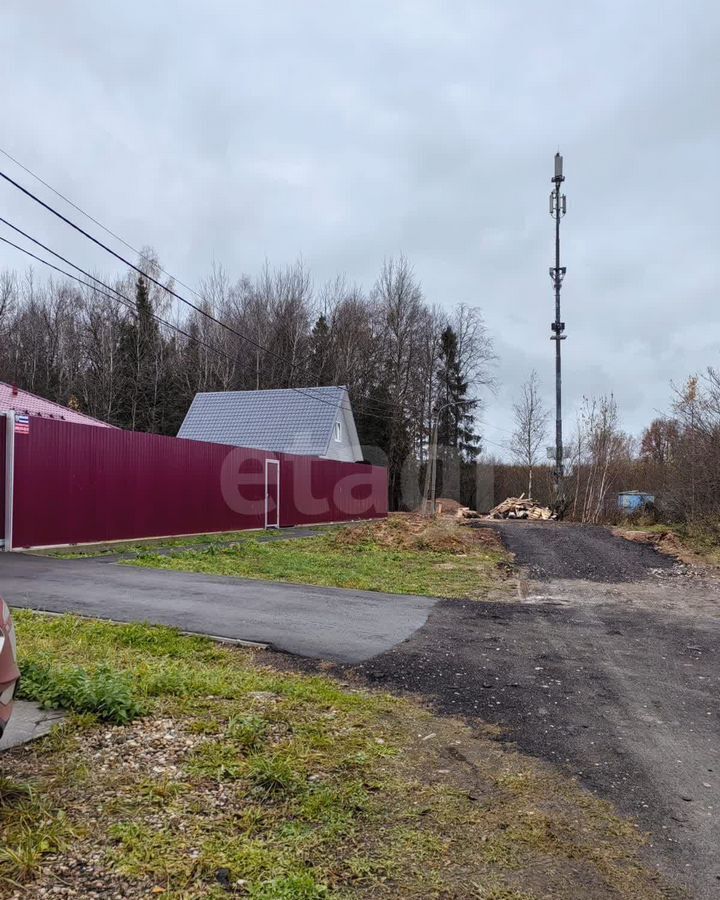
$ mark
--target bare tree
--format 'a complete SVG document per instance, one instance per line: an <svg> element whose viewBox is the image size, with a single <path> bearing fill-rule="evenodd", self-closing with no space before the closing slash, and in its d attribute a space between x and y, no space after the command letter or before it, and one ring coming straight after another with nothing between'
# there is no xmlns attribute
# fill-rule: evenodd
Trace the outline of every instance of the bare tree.
<svg viewBox="0 0 720 900"><path fill-rule="evenodd" d="M348 386L362 444L378 447L389 462L392 505L401 503L403 465L409 459L422 464L441 390L438 378L442 333L453 329L457 345L452 372L464 395L479 401L479 391L489 384L492 346L478 309L462 306L450 312L429 304L409 262L403 257L387 260L369 294L340 275L316 291L302 260L283 268L265 265L258 275L241 274L233 279L217 263L199 286L193 311L174 301L165 288L173 286L152 249L144 248L137 263L145 276L141 298L136 274L99 275L110 288L110 293L61 280L39 280L31 269L21 275L0 272L0 378L59 402L67 403L120 427L175 434L196 392L341 384ZM475 430L467 403L463 428Z"/></svg>
<svg viewBox="0 0 720 900"><path fill-rule="evenodd" d="M477 395L481 388L496 389L496 381L493 370L493 365L497 358L492 339L487 329L481 309L463 304L458 304L450 318L450 324L458 337L458 350L460 366L464 380L468 382L471 392Z"/></svg>
<svg viewBox="0 0 720 900"><path fill-rule="evenodd" d="M403 464L415 445L415 435L422 422L421 417L416 416L418 364L421 354L420 350L428 313L421 287L410 264L404 256L385 261L370 296L377 346L382 362L373 379L373 404L383 404L388 421L386 437L391 503L398 505L401 492L401 473Z"/></svg>
<svg viewBox="0 0 720 900"><path fill-rule="evenodd" d="M717 523L720 516L720 371L710 366L702 375L689 377L681 388L675 388L675 400L673 404L674 422L677 431L666 467L667 488L666 503L674 518L717 532Z"/></svg>
<svg viewBox="0 0 720 900"><path fill-rule="evenodd" d="M597 398L585 398L580 418L581 444L583 451L580 463L584 476L584 494L581 517L582 522L598 523L605 515L605 501L610 490L617 484L619 473L626 468L632 454L632 441L620 428L617 406L615 398L611 395Z"/></svg>
<svg viewBox="0 0 720 900"><path fill-rule="evenodd" d="M542 401L537 373L533 370L523 385L520 400L513 405L515 428L510 441L510 450L519 463L528 469L528 481L527 496L532 498L533 484L533 471L539 460L542 445L546 435L549 418L549 412Z"/></svg>

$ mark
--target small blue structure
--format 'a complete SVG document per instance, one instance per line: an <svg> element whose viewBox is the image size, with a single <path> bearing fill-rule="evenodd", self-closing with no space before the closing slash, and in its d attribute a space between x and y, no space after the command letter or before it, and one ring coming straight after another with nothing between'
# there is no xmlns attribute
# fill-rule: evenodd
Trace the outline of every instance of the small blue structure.
<svg viewBox="0 0 720 900"><path fill-rule="evenodd" d="M654 505L655 501L655 496L648 493L637 491L629 491L627 492L622 492L618 494L618 506L623 512L631 514L632 513L640 512Z"/></svg>

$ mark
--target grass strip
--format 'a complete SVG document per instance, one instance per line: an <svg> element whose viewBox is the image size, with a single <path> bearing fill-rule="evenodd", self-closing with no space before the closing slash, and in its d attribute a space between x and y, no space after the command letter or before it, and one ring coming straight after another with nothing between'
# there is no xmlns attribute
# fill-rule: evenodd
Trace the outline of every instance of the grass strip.
<svg viewBox="0 0 720 900"><path fill-rule="evenodd" d="M214 546L167 557L148 552L122 564L176 571L252 578L399 594L409 594L455 599L481 599L492 589L502 587L509 560L508 554L488 531L476 532L455 522L427 524L414 533L402 516L396 516L383 523L374 523L299 541L261 542L250 539L228 547Z"/></svg>

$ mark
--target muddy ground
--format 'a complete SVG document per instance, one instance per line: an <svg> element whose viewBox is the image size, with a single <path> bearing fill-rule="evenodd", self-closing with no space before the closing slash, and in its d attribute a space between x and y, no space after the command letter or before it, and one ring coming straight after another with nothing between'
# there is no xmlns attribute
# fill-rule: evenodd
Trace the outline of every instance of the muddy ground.
<svg viewBox="0 0 720 900"><path fill-rule="evenodd" d="M495 524L521 569L516 597L488 603L445 601L435 606L425 626L400 646L353 669L364 678L389 689L425 695L436 709L500 725L506 740L515 742L520 749L557 764L633 818L652 835L651 851L659 867L699 898L720 898L720 725L720 579L685 568L647 546L629 543L601 528L520 522Z"/></svg>

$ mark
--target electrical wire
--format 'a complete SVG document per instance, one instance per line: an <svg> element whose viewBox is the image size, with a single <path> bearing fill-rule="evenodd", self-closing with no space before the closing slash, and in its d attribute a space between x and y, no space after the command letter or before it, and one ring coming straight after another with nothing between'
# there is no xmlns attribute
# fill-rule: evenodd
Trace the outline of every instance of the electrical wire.
<svg viewBox="0 0 720 900"><path fill-rule="evenodd" d="M185 298L140 268L48 204L22 185L0 170L0 176L5 180L59 219L141 276L216 324L260 350L274 356L282 361L287 362L283 357L249 337L242 334Z"/></svg>
<svg viewBox="0 0 720 900"><path fill-rule="evenodd" d="M5 180L59 219L137 273L211 321L260 350L287 364L294 370L300 366L290 361L251 338L241 333L191 302L138 267L51 206L0 169L0 176ZM0 152L60 198L144 260L149 261L147 257L122 238L101 223L2 148ZM100 283L97 279L6 220L1 218L2 222L26 238L85 275ZM346 411L352 411L350 407L333 403L318 396L309 389L291 387L290 389L307 397ZM201 295L158 265L159 270L188 289L202 300ZM391 419L389 415L381 416L367 411L363 414L379 419ZM378 409L378 401L371 401L362 405ZM29 252L7 240L5 242L24 252ZM44 264L49 264L44 260L29 254ZM186 332L176 328L178 332L190 337ZM174 328L171 324L161 320L169 327ZM497 446L503 446L494 442L486 441Z"/></svg>
<svg viewBox="0 0 720 900"><path fill-rule="evenodd" d="M55 216L137 273L208 319L239 338L249 343L257 349L289 365L292 371L300 368L299 364L293 363L286 358L233 328L182 296L129 261L58 211L38 197L22 185L0 170L1 177ZM319 402L349 411L349 407L339 405L320 397L310 389L292 387L291 389ZM371 401L368 405L372 408L378 409L376 401ZM27 237L24 233L3 219L12 228ZM40 243L32 238L28 238L35 243Z"/></svg>
<svg viewBox="0 0 720 900"><path fill-rule="evenodd" d="M141 252L126 240L83 209L71 199L57 189L3 148L0 146L0 153L74 209L113 238L135 253L142 259L157 266L158 270L191 292L202 301L205 301L200 293ZM389 409L393 407L389 402L375 400L370 402L375 409L385 406ZM286 359L282 359L289 364L299 366ZM21 187L13 182L18 189L25 190ZM259 346L265 352L273 352Z"/></svg>
<svg viewBox="0 0 720 900"><path fill-rule="evenodd" d="M3 148L0 146L0 153L70 206L113 238L135 253L142 259L157 266L158 270L174 281L193 293L199 299L204 302L204 298L199 292L165 269L154 260L148 257L126 240L83 209L71 199L57 189ZM376 410L384 406L388 409L393 409L390 402L378 400L374 400L369 404ZM291 366L299 367L300 364L294 364L286 359L282 359ZM264 348L259 348L266 352L272 352Z"/></svg>
<svg viewBox="0 0 720 900"><path fill-rule="evenodd" d="M119 299L135 313L136 309L135 303L114 288L69 260L1 217L0 221L19 233L24 237L103 287L104 291L97 290L96 286L83 281L76 276L56 266L48 261L4 237L0 236L0 240L55 271L114 300ZM154 319L169 328L198 343L208 349L223 356L235 364L238 360L220 348L205 342L155 314L149 313ZM289 389L313 400L327 404L336 409L353 412L352 407L330 401L310 393L305 389L291 387ZM389 420L389 416L383 416L364 410L363 415L378 419ZM115 296L105 293L111 290Z"/></svg>
<svg viewBox="0 0 720 900"><path fill-rule="evenodd" d="M502 426L492 423L482 421L478 423L484 427L494 429L512 436L514 433L513 431Z"/></svg>
<svg viewBox="0 0 720 900"><path fill-rule="evenodd" d="M70 279L114 301L119 301L125 306L136 316L136 304L116 289L61 256L28 236L28 238L41 246L49 252L84 274L97 284L89 283L46 260L29 250L0 235L0 241L10 246L49 268ZM236 362L235 358L221 349L207 343L154 313L150 313L151 317L159 323L171 329L211 351L223 356L231 362ZM503 445L483 437L480 442L506 449ZM381 416L365 411L363 415L387 421L389 417ZM0 217L0 221L6 224L10 224L4 219ZM301 389L293 388L293 390L302 392ZM321 400L322 398L312 397L312 399ZM102 285L102 289L98 288L96 284Z"/></svg>
<svg viewBox="0 0 720 900"><path fill-rule="evenodd" d="M1 241L45 266L109 299L120 302L136 316L138 311L134 302L116 289L45 245L5 219L0 217L1 222L94 282L96 284L90 284L29 250L0 235ZM154 313L150 313L151 317L160 324L180 334L210 351L222 356L234 364L238 360L225 351L184 330ZM308 395L304 389L292 388L290 389L319 402L323 402L334 407L352 412L352 408L336 404L314 395ZM382 416L365 410L362 415L388 422L391 417L386 415ZM506 449L503 445L484 437L481 442Z"/></svg>
<svg viewBox="0 0 720 900"><path fill-rule="evenodd" d="M70 206L90 221L146 262L156 265L159 271L191 292L201 300L205 299L196 289L186 284L178 278L163 268L152 259L136 248L126 240L83 209L71 199L62 193L7 151L0 146L0 153Z"/></svg>
<svg viewBox="0 0 720 900"><path fill-rule="evenodd" d="M16 249L62 275L114 301L118 301L129 309L137 319L137 309L135 303L115 289L93 276L88 274L89 278L101 285L108 290L102 290L95 284L89 284L77 276L59 267L4 237L0 235L0 241ZM154 313L149 313L151 317L159 323L170 328L210 350L225 355L229 360L233 361L232 357L220 349L206 343L196 336L192 335ZM80 267L75 267L79 271L84 272ZM113 291L112 295L106 291Z"/></svg>

